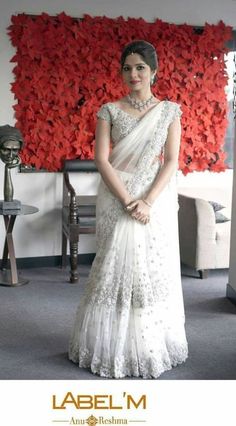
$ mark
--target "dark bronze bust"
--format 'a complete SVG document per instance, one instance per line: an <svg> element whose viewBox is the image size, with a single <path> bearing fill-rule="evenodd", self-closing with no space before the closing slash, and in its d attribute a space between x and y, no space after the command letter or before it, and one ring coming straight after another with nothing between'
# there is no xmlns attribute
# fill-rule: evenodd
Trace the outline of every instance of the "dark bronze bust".
<svg viewBox="0 0 236 426"><path fill-rule="evenodd" d="M23 145L23 139L20 131L16 128L9 125L0 126L0 158L5 164L4 187L4 201L0 201L0 208L9 210L10 209L16 209L20 208L20 203L18 200L14 200L13 197L14 193L10 170L20 164L20 159L19 152Z"/></svg>

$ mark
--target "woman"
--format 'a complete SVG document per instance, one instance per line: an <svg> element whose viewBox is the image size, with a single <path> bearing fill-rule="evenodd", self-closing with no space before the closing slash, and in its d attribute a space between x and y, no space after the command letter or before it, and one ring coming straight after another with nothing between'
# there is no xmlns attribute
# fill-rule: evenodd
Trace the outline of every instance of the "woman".
<svg viewBox="0 0 236 426"><path fill-rule="evenodd" d="M184 326L185 322L180 270L178 238L176 176L180 139L180 106L173 102L161 101L152 95L151 86L155 80L157 68L157 57L154 47L149 43L137 40L126 46L121 57L121 68L124 81L130 89L129 95L113 103L104 104L98 113L95 160L102 178L99 186L97 202L97 253L92 266L83 299L78 309L75 324L70 343L69 354L70 359L81 367L90 367L92 372L104 377L120 378L131 375L146 378L157 378L160 374L186 360L188 352ZM110 138L113 146L110 154Z"/></svg>

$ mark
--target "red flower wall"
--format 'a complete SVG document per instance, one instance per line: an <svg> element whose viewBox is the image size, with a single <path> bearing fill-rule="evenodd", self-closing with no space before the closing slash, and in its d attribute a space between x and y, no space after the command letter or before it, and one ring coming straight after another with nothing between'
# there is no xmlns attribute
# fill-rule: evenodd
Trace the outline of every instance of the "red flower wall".
<svg viewBox="0 0 236 426"><path fill-rule="evenodd" d="M63 13L54 18L44 13L34 18L23 14L12 16L12 23L9 29L10 38L17 51L11 62L17 63L14 69L15 81L11 86L17 102L14 106L17 127L21 130L25 141L22 157L23 163L52 171L60 170L64 159L82 158L87 160L94 157L94 135L96 120L96 113L102 103L114 100L124 95L125 91L119 73L120 69L119 60L121 50L125 44L134 39L144 39L150 42L156 47L159 59L158 81L153 90L154 94L161 99L167 98L182 105L182 139L179 160L179 167L185 174L194 170L203 170L220 171L225 169L223 146L227 123L227 102L224 88L227 83L227 75L225 70L224 55L227 51L225 44L232 36L232 28L227 26L222 22L216 25L205 25L201 34L197 33L192 26L169 24L158 19L153 23L147 23L143 19L123 18L92 17L85 15L82 20L72 18Z"/></svg>

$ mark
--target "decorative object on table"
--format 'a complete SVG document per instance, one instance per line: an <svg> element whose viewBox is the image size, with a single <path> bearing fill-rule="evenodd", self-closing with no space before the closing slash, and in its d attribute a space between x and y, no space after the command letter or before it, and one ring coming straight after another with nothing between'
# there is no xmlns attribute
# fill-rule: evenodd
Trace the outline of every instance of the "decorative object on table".
<svg viewBox="0 0 236 426"><path fill-rule="evenodd" d="M11 176L11 169L17 167L20 163L20 159L19 152L23 145L23 138L20 131L16 128L12 126L8 125L0 126L0 159L5 163L4 184L4 200L0 200L0 210L5 212L20 209L21 205L20 201L13 198L14 192Z"/></svg>
<svg viewBox="0 0 236 426"><path fill-rule="evenodd" d="M21 162L19 152L23 145L23 139L20 131L15 127L8 125L0 126L0 158L5 165L4 188L4 200L0 202L0 215L2 215L4 219L5 229L5 239L0 271L0 285L5 286L14 287L29 283L29 281L18 276L13 237L13 230L15 222L17 216L29 215L38 212L38 208L33 206L26 205L22 205L20 201L13 198L14 192L11 176L11 169L18 166ZM8 259L9 257L10 268L8 271L7 267Z"/></svg>

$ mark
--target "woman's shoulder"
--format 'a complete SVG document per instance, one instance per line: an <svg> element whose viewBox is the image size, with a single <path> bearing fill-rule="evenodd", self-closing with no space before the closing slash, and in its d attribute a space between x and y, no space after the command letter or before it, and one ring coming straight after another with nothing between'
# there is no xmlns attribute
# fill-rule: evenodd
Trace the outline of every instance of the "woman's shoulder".
<svg viewBox="0 0 236 426"><path fill-rule="evenodd" d="M99 109L98 112L102 111L106 111L110 112L111 109L115 106L116 106L116 102L107 102L103 104L102 104Z"/></svg>
<svg viewBox="0 0 236 426"><path fill-rule="evenodd" d="M174 117L172 118L181 117L182 114L181 103L173 101L171 101L167 99L166 102L171 115Z"/></svg>
<svg viewBox="0 0 236 426"><path fill-rule="evenodd" d="M176 108L177 106L181 107L181 103L180 102L172 101L167 98L165 99L164 99L170 107L174 107Z"/></svg>
<svg viewBox="0 0 236 426"><path fill-rule="evenodd" d="M109 107L111 103L112 102L108 102L104 103L101 105L100 106L98 109L98 111L102 110L106 110L110 108Z"/></svg>
<svg viewBox="0 0 236 426"><path fill-rule="evenodd" d="M102 104L98 110L96 114L98 118L105 120L109 122L111 121L110 110L110 102L109 102Z"/></svg>
<svg viewBox="0 0 236 426"><path fill-rule="evenodd" d="M116 115L119 109L121 104L121 100L116 100L118 101L111 102L107 102L101 105L97 113L97 117L100 118L104 119L107 121L112 122L112 117L113 119Z"/></svg>
<svg viewBox="0 0 236 426"><path fill-rule="evenodd" d="M109 101L102 104L100 108L108 108L114 106L119 106L123 103L121 102L124 102L124 98L121 98L113 101Z"/></svg>
<svg viewBox="0 0 236 426"><path fill-rule="evenodd" d="M124 96L124 97L116 99L117 100L109 101L107 102L102 105L103 106L108 107L106 108L118 107L122 107L123 104L127 104L126 96Z"/></svg>

